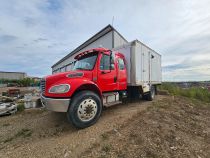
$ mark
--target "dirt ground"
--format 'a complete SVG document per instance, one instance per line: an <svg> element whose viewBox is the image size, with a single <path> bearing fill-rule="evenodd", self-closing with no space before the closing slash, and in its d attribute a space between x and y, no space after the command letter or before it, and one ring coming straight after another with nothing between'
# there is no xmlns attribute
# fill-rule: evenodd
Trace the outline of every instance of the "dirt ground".
<svg viewBox="0 0 210 158"><path fill-rule="evenodd" d="M200 102L180 97L162 96L157 96L154 102L142 101L135 101L131 103L114 106L104 110L101 117L97 123L89 128L78 130L68 123L64 113L55 113L38 109L34 110L30 110L11 116L0 117L0 157L50 157L117 157L121 158L146 157L195 157L197 158L210 157L210 105Z"/></svg>

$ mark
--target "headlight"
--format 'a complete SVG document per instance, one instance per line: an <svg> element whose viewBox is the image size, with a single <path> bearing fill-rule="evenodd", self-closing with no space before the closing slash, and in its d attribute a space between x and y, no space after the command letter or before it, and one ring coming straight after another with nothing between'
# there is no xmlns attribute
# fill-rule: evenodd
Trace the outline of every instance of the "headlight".
<svg viewBox="0 0 210 158"><path fill-rule="evenodd" d="M62 84L53 86L49 89L49 93L65 93L69 91L70 89L70 85L68 84Z"/></svg>

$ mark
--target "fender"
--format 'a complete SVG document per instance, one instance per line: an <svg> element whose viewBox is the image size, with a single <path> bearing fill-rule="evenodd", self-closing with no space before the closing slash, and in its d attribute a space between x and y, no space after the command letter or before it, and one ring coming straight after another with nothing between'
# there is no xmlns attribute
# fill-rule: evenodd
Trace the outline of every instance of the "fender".
<svg viewBox="0 0 210 158"><path fill-rule="evenodd" d="M73 90L72 88L71 94L70 92L71 97L76 93L82 90L89 90L93 91L99 95L99 97L102 97L102 93L100 89L97 84L96 84L92 81L88 79L80 78L82 79L77 79L75 84L76 86L75 85Z"/></svg>

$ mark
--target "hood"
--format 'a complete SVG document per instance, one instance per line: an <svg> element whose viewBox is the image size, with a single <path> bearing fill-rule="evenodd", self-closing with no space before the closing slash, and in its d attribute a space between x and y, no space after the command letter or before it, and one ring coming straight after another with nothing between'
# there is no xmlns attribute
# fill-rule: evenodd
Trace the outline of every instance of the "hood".
<svg viewBox="0 0 210 158"><path fill-rule="evenodd" d="M47 76L45 78L47 84L45 85L47 85L47 89L53 85L69 82L70 84L72 79L73 80L74 80L78 78L85 78L89 80L92 80L93 76L93 75L92 71L81 71L75 70L77 71L71 71L59 73Z"/></svg>
<svg viewBox="0 0 210 158"><path fill-rule="evenodd" d="M44 92L43 94L46 96L61 97L65 97L70 95L68 94L72 92L71 90L69 93L61 94L51 94L49 93L49 89L53 86L63 84L67 84L71 85L71 87L72 91L75 87L77 83L81 83L81 81L85 81L89 80L92 81L93 77L93 72L91 71L81 71L75 70L77 71L71 71L59 73L51 75L45 77L45 79L41 81L41 87Z"/></svg>
<svg viewBox="0 0 210 158"><path fill-rule="evenodd" d="M71 71L58 73L51 75L49 75L45 77L47 80L51 80L52 79L56 81L57 80L59 80L69 78L74 78L83 77L87 78L92 79L92 72L90 71L81 71L75 70L77 71Z"/></svg>

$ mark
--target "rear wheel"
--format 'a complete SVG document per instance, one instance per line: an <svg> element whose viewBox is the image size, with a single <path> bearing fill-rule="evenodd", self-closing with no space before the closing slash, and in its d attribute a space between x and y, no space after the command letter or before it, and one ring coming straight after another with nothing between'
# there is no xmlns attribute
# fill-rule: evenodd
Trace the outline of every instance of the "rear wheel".
<svg viewBox="0 0 210 158"><path fill-rule="evenodd" d="M94 124L99 118L101 114L102 109L102 105L100 97L98 95L91 91L81 91L74 96L71 102L71 104L67 113L68 120L76 127L79 128L85 128L90 126Z"/></svg>
<svg viewBox="0 0 210 158"><path fill-rule="evenodd" d="M147 94L143 95L143 98L146 100L150 101L154 100L155 96L155 87L153 86L151 86L150 90Z"/></svg>

